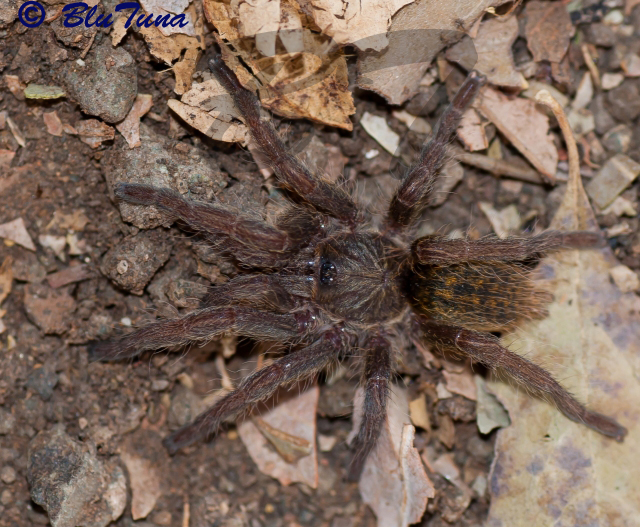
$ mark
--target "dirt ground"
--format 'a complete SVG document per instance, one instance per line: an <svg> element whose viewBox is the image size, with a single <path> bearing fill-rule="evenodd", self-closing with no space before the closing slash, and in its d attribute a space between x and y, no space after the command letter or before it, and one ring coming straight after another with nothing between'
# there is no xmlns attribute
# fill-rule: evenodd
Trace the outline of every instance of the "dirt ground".
<svg viewBox="0 0 640 527"><path fill-rule="evenodd" d="M159 445L161 438L196 414L202 398L222 386L215 360L223 345L219 343L181 353L145 355L134 362L94 363L88 357L87 342L114 335L158 317L187 311L196 305L193 298L210 283L222 283L239 271L193 236L170 226L143 231L123 221L104 180L113 171L131 169L128 147L119 135L95 148L64 132L59 138L47 132L42 114L55 110L63 123L75 124L85 116L70 99L24 100L0 83L0 111L6 111L24 137L27 146L20 146L8 125L0 130L0 148L16 152L9 168L0 175L0 225L21 217L35 245L35 251L7 241L0 243L0 264L10 257L13 276L11 292L2 305L5 330L0 336L0 427L0 527L47 525L47 513L32 501L27 480L29 444L38 433L61 424L74 441L95 445L95 457L102 462L118 461L123 453L135 451L149 471L161 471L162 481L156 502L146 519L133 522L130 502L115 526L184 525L185 514L192 525L271 527L316 526L351 527L376 525L375 515L361 500L357 484L344 480L351 454L345 440L351 428L350 413L357 380L347 375L320 383L318 434L337 438L331 451L319 452L319 482L317 490L300 483L284 487L258 470L232 425L212 441L196 443L170 458ZM189 155L192 163L210 166L208 180L189 189L195 198L239 202L248 207L269 207L282 198L258 171L247 150L207 139L172 116L165 103L172 95L173 77L151 58L142 39L130 33L121 46L135 59L138 92L153 95L152 115L143 117L143 144L153 142L159 150L145 154L165 167ZM439 400L435 389L442 377L442 365L437 359L430 370L422 367L413 348L406 350L400 377L412 393L425 392L433 430L418 429L415 446L436 453L450 452L468 486L476 482L470 504L463 504L458 488L439 474L429 474L437 490L420 525L481 525L490 503L489 475L496 432L480 435L475 420L475 403L459 395ZM355 90L356 124L365 111L383 115L402 139L400 159L387 153L357 124L352 134L300 121L275 119L291 150L300 150L313 136L325 145L334 145L346 159L344 175L357 187L360 198L375 206L384 201L391 175L402 175L404 159L412 159L424 138L390 115L393 108L369 93ZM457 229L480 235L492 234L492 226L477 204L484 201L499 210L514 204L524 221L523 231L548 224L565 189L502 179L463 164L464 177L442 205L428 209L425 229L450 233ZM29 31L17 21L0 31L0 74L17 75L23 83L57 85L62 61L51 62L54 46L61 47L47 24ZM630 120L615 106L626 107L640 90L640 79L627 78L617 102L598 95L591 104L596 117L596 135L600 140L615 125L626 124L633 132L626 154L640 162L640 125L637 115ZM640 230L637 216L623 219L629 227L607 239L621 263L640 272ZM599 23L581 25L581 33L598 47L600 73L616 70L618 34L605 43ZM225 366L234 384L254 366L260 349L251 342L242 341ZM571 97L586 67L579 50L570 49L570 82L555 85ZM125 258L137 266L131 283L122 283L118 264ZM621 224L621 218L612 213L597 216L602 230ZM446 101L444 92L425 118L433 126ZM623 195L637 205L639 184L637 180ZM514 44L516 63L527 50L521 39ZM628 19L640 33L640 6ZM605 146L597 165L613 155L615 148ZM537 77L554 83L550 73L540 70ZM585 183L594 172L585 162ZM66 46L71 58L83 50ZM377 157L366 159L365 152L379 150Z"/></svg>

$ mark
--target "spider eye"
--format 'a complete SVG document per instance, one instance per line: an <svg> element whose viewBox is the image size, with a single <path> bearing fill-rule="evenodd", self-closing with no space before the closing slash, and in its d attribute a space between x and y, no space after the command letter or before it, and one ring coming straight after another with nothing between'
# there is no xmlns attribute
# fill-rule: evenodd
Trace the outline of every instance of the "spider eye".
<svg viewBox="0 0 640 527"><path fill-rule="evenodd" d="M320 283L324 285L328 285L333 282L337 275L337 271L336 267L332 262L328 261L323 261L321 265L320 274Z"/></svg>

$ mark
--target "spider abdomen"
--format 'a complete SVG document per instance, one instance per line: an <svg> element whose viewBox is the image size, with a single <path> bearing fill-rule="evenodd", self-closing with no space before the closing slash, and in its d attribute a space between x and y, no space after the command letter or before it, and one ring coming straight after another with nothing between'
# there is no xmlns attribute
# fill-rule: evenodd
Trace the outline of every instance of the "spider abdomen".
<svg viewBox="0 0 640 527"><path fill-rule="evenodd" d="M428 317L445 323L483 331L498 331L510 328L522 320L543 318L547 315L546 306L550 299L550 294L536 289L529 269L519 264L491 262L493 263L465 263L446 266L434 265L423 265L415 268L408 281L408 291L415 309Z"/></svg>

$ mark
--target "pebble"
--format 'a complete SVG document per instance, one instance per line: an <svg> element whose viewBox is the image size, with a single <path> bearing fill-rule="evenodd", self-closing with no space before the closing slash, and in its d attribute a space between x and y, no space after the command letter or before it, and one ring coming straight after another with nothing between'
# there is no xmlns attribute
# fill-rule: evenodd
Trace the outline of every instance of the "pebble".
<svg viewBox="0 0 640 527"><path fill-rule="evenodd" d="M58 382L58 376L53 372L44 367L41 367L34 370L27 379L26 386L39 394L45 401L50 399L53 393L53 391Z"/></svg>
<svg viewBox="0 0 640 527"><path fill-rule="evenodd" d="M103 258L101 266L101 272L121 288L136 294L140 295L155 273L169 258L173 243L171 237L160 231L142 231L137 234L126 238L107 252Z"/></svg>
<svg viewBox="0 0 640 527"><path fill-rule="evenodd" d="M606 207L635 180L640 173L640 163L638 163L628 156L620 153L614 156L606 162L597 175L586 185L585 189L590 198L602 209Z"/></svg>
<svg viewBox="0 0 640 527"><path fill-rule="evenodd" d="M0 479L6 484L12 484L16 479L16 473L14 469L10 466L4 466L0 471Z"/></svg>
<svg viewBox="0 0 640 527"><path fill-rule="evenodd" d="M15 417L9 412L1 408L0 409L0 435L5 435L10 434L13 430L15 426L16 422Z"/></svg>
<svg viewBox="0 0 640 527"><path fill-rule="evenodd" d="M633 132L630 127L624 124L621 124L611 129L603 136L602 143L605 148L612 152L619 153L626 153L628 150L631 143Z"/></svg>
<svg viewBox="0 0 640 527"><path fill-rule="evenodd" d="M43 284L28 284L24 290L24 306L27 315L32 322L47 334L61 334L67 331L71 322L71 314L76 310L76 303L66 290L55 290Z"/></svg>
<svg viewBox="0 0 640 527"><path fill-rule="evenodd" d="M125 140L117 137L113 148L103 158L102 163L111 195L115 185L119 183L143 183L159 187L172 189L183 194L187 193L193 199L208 201L227 185L227 178L220 170L218 163L197 148L181 143L177 143L157 134L143 124L140 127L141 146L131 150ZM120 203L120 210L123 220L143 229L149 229L162 225L169 226L174 220L170 215L153 207L133 205Z"/></svg>
<svg viewBox="0 0 640 527"><path fill-rule="evenodd" d="M640 279L636 273L625 265L619 265L610 269L609 273L614 282L621 292L626 293L640 290Z"/></svg>
<svg viewBox="0 0 640 527"><path fill-rule="evenodd" d="M607 94L608 109L612 116L619 121L626 122L634 120L640 113L640 91L638 87L638 83L633 79L627 79L619 86L609 91Z"/></svg>
<svg viewBox="0 0 640 527"><path fill-rule="evenodd" d="M62 81L66 88L69 97L77 101L83 111L90 115L99 117L107 123L117 123L126 117L134 102L137 94L137 74L135 61L131 55L121 47L113 48L108 37L84 61L83 65L77 62L69 62L64 70Z"/></svg>
<svg viewBox="0 0 640 527"><path fill-rule="evenodd" d="M50 430L39 434L30 442L27 466L27 476L32 500L46 510L52 527L74 527L79 524L88 527L105 527L123 514L127 501L127 492L125 474L117 463L110 461L102 462L91 447L73 440L64 430L63 425L56 425Z"/></svg>

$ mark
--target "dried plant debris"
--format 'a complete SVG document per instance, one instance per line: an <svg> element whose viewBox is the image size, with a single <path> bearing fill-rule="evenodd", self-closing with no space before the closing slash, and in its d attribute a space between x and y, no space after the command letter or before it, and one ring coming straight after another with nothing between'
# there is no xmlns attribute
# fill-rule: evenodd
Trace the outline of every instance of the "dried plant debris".
<svg viewBox="0 0 640 527"><path fill-rule="evenodd" d="M545 2L535 0L526 3L525 12L525 34L528 46L536 63L545 60L550 62L559 63L564 57L568 49L571 37L573 37L575 30L565 4L559 1Z"/></svg>
<svg viewBox="0 0 640 527"><path fill-rule="evenodd" d="M121 133L127 142L130 148L134 148L140 146L140 120L151 108L153 103L151 94L138 94L134 103L126 118L116 125L116 129Z"/></svg>
<svg viewBox="0 0 640 527"><path fill-rule="evenodd" d="M555 370L573 393L590 407L612 416L628 429L628 435L621 444L600 436L565 418L551 405L501 383L492 383L491 387L509 412L513 424L499 432L491 478L492 499L488 525L528 526L533 525L584 525L592 523L630 526L640 524L640 499L636 483L640 477L638 464L629 462L640 457L640 416L637 403L640 398L638 375L640 371L640 326L637 322L640 300L634 293L623 293L610 281L609 273L617 264L608 249L584 251L565 251L544 259L542 263L545 276L550 277L550 287L555 299L549 307L550 317L524 327L506 339L513 350ZM567 191L551 225L554 229L593 230L597 225L580 180L577 151L574 143Z"/></svg>
<svg viewBox="0 0 640 527"><path fill-rule="evenodd" d="M534 101L521 98L511 99L495 89L488 87L483 90L478 106L481 113L494 124L498 129L531 163L547 181L551 182L555 180L558 158L558 153L552 136L549 132L549 118L539 109Z"/></svg>
<svg viewBox="0 0 640 527"><path fill-rule="evenodd" d="M279 403L272 409L261 414L257 421L247 419L239 425L238 432L249 453L261 472L277 479L285 486L295 482L301 482L315 489L318 484L318 465L316 445L316 418L319 390L316 385L299 394Z"/></svg>
<svg viewBox="0 0 640 527"><path fill-rule="evenodd" d="M356 112L350 91L345 57L330 37L311 31L317 26L308 24L306 16L295 2L280 2L277 10L278 2L266 2L260 12L261 18L266 12L271 18L266 21L262 18L260 26L267 24L256 36L256 25L243 23L256 9L247 3L229 4L212 0L204 0L203 5L208 20L217 30L217 38L223 49L223 58L246 88L255 89L260 86L259 95L263 106L280 115L290 118L305 118L324 124L348 130L353 129L349 116ZM276 42L284 47L285 53L276 53ZM228 51L229 47L239 55L241 61Z"/></svg>
<svg viewBox="0 0 640 527"><path fill-rule="evenodd" d="M387 418L374 449L367 458L359 482L360 491L363 501L371 507L377 516L379 527L406 527L421 520L426 508L428 499L435 497L435 488L427 476L419 454L413 445L415 429L409 422L409 406L407 390L399 386L393 386L387 408ZM354 403L353 429L350 435L350 441L354 439L360 427L364 394L363 389L358 389Z"/></svg>
<svg viewBox="0 0 640 527"><path fill-rule="evenodd" d="M382 52L378 53L369 52L360 54L358 61L358 87L376 92L382 96L391 104L402 104L418 92L419 84L433 60L444 48L462 38L465 34L489 8L505 4L508 0L485 0L474 2L459 0L444 2L437 0L417 0L407 5L394 16L387 37L389 41L388 47Z"/></svg>
<svg viewBox="0 0 640 527"><path fill-rule="evenodd" d="M32 251L37 250L27 230L23 218L17 218L17 219L0 225L0 237L20 245Z"/></svg>

